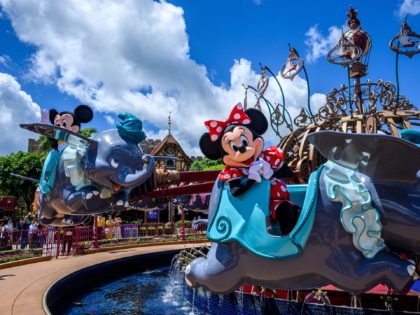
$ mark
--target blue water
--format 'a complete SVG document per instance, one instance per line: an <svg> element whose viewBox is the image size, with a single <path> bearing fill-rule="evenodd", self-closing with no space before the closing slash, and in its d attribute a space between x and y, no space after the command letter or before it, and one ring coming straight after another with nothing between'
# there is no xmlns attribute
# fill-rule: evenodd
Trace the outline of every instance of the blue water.
<svg viewBox="0 0 420 315"><path fill-rule="evenodd" d="M73 307L67 314L75 315L112 314L157 314L162 315L166 314L171 315L175 314L179 315L184 314L205 314L192 307L192 305L184 298L183 287L183 277L169 277L169 267L165 267L135 274L110 283L96 288L91 292L84 296L80 299L73 302Z"/></svg>
<svg viewBox="0 0 420 315"><path fill-rule="evenodd" d="M125 314L190 315L205 315L210 314L227 315L238 314L242 315L259 314L302 314L302 308L309 310L313 314L324 314L326 310L324 306L315 304L302 305L302 303L273 299L264 299L250 295L243 295L236 293L224 296L210 293L201 289L186 290L182 273L170 275L169 266L138 273L132 275L95 288L81 298L73 301L72 307L66 314L77 315L112 314L119 315ZM364 314L364 310L356 309L334 307L336 314ZM378 310L368 314L386 314L387 312ZM194 306L189 301L193 302Z"/></svg>

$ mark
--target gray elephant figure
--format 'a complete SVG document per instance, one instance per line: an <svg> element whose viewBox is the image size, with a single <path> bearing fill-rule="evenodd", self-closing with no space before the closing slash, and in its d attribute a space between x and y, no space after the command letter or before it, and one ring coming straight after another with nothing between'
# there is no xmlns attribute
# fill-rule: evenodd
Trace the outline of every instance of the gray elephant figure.
<svg viewBox="0 0 420 315"><path fill-rule="evenodd" d="M274 289L292 290L309 289L332 284L346 291L357 294L366 291L380 283L385 283L396 291L405 291L417 277L415 262L420 258L420 147L404 139L383 135L362 135L328 132L320 132L310 136L310 141L329 161L316 172L312 174L308 185L288 185L292 200L302 207L298 223L289 235L270 235L265 222L261 223L255 221L260 206L268 203L261 198L260 183L247 192L251 197L244 196L242 201L232 197L227 186L217 181L213 189L209 210L209 224L207 235L213 242L207 258L196 258L185 270L186 282L192 286L203 286L217 293L227 293L237 289L244 284L257 285ZM402 259L397 253L407 253L413 260ZM242 205L242 209L235 209L235 204ZM420 132L416 138L419 144Z"/></svg>
<svg viewBox="0 0 420 315"><path fill-rule="evenodd" d="M83 216L106 212L112 209L117 211L124 210L130 207L129 196L131 189L143 185L152 180L154 169L154 159L147 155L143 156L139 143L145 139L145 135L142 129L142 122L134 116L128 113L121 113L117 116L122 120L116 124L117 129L113 129L101 132L91 138L87 138L79 134L54 126L39 124L21 125L22 128L37 132L68 143L67 147L61 151L52 150L46 160L40 181L40 187L42 195L40 202L40 215L41 223L51 225L72 225L84 221Z"/></svg>

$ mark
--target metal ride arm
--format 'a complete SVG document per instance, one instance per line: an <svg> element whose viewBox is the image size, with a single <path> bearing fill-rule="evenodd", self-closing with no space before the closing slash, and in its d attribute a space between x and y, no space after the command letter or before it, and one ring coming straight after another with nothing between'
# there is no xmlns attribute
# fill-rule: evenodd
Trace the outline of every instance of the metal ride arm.
<svg viewBox="0 0 420 315"><path fill-rule="evenodd" d="M215 181L220 171L179 171L173 170L157 169L154 175L153 182L150 186L150 190L142 193L142 191L138 190L132 192L130 198L132 200L139 200L145 198L172 197L202 193L209 193L212 189ZM172 187L176 185L178 187Z"/></svg>

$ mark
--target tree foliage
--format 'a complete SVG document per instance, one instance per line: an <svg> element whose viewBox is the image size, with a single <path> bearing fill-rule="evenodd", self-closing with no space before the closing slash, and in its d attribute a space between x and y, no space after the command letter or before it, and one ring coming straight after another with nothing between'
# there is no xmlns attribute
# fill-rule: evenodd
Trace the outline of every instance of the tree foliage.
<svg viewBox="0 0 420 315"><path fill-rule="evenodd" d="M0 195L14 196L17 199L22 198L25 203L27 212L29 210L33 200L35 191L37 187L36 183L11 176L10 173L21 175L36 179L40 178L44 162L48 152L52 149L55 143L55 140L44 136L40 136L40 143L39 148L41 152L36 152L26 153L21 151L5 156L0 156ZM83 135L89 137L98 131L96 128L85 128L79 132Z"/></svg>
<svg viewBox="0 0 420 315"><path fill-rule="evenodd" d="M222 170L225 166L221 160L211 160L207 158L202 158L202 159L194 161L191 166L190 170Z"/></svg>
<svg viewBox="0 0 420 315"><path fill-rule="evenodd" d="M34 197L34 194L37 187L36 183L11 176L10 173L14 173L36 179L39 179L41 174L46 155L45 153L31 152L33 153L25 153L19 150L19 152L10 154L10 155L0 157L0 194L12 196L18 200L21 196L25 203L27 211L29 210Z"/></svg>
<svg viewBox="0 0 420 315"><path fill-rule="evenodd" d="M89 127L91 128L85 128L80 130L80 134L87 137L90 137L97 133L97 129L93 127Z"/></svg>
<svg viewBox="0 0 420 315"><path fill-rule="evenodd" d="M49 138L45 136L41 135L39 138L40 143L39 144L39 149L42 151L46 152L52 149L56 141L56 140ZM91 137L93 134L97 133L97 129L93 127L89 127L91 128L85 128L80 130L80 134L87 137Z"/></svg>
<svg viewBox="0 0 420 315"><path fill-rule="evenodd" d="M46 152L52 149L56 141L54 139L47 137L43 135L42 134L39 138L39 150L45 152Z"/></svg>

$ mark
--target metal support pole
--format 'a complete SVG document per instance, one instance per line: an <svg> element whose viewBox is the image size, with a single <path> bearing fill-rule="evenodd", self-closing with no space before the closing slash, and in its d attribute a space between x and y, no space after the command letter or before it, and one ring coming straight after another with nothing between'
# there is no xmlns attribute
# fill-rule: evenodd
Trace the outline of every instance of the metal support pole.
<svg viewBox="0 0 420 315"><path fill-rule="evenodd" d="M399 53L397 49L396 55L396 87L397 91L396 102L394 112L394 114L396 114L399 104L400 87L399 86L399 71L398 67L399 63ZM397 48L398 50L399 48L399 42L398 40Z"/></svg>
<svg viewBox="0 0 420 315"><path fill-rule="evenodd" d="M307 103L308 109L311 119L315 122L314 116L311 109L310 100L310 85L308 76L305 65L304 67L303 65L303 69L307 83L307 90L308 96Z"/></svg>
<svg viewBox="0 0 420 315"><path fill-rule="evenodd" d="M347 65L348 75L348 95L349 109L351 118L353 118L353 108L351 92L351 88L350 73L350 69L349 65Z"/></svg>
<svg viewBox="0 0 420 315"><path fill-rule="evenodd" d="M98 216L96 215L94 215L94 220L93 231L93 235L92 239L93 243L92 244L92 248L98 248L98 228L97 224Z"/></svg>
<svg viewBox="0 0 420 315"><path fill-rule="evenodd" d="M61 229L59 228L57 228L56 233L57 237L56 235L56 259L58 258L60 250L60 243L61 233Z"/></svg>
<svg viewBox="0 0 420 315"><path fill-rule="evenodd" d="M356 106L358 110L359 114L364 114L364 106L362 94L360 78L358 76L355 81L355 92L357 99Z"/></svg>
<svg viewBox="0 0 420 315"><path fill-rule="evenodd" d="M180 239L181 241L185 241L186 240L185 233L185 212L183 207L181 206L183 205L179 205L178 208L180 211L181 209L181 222Z"/></svg>

